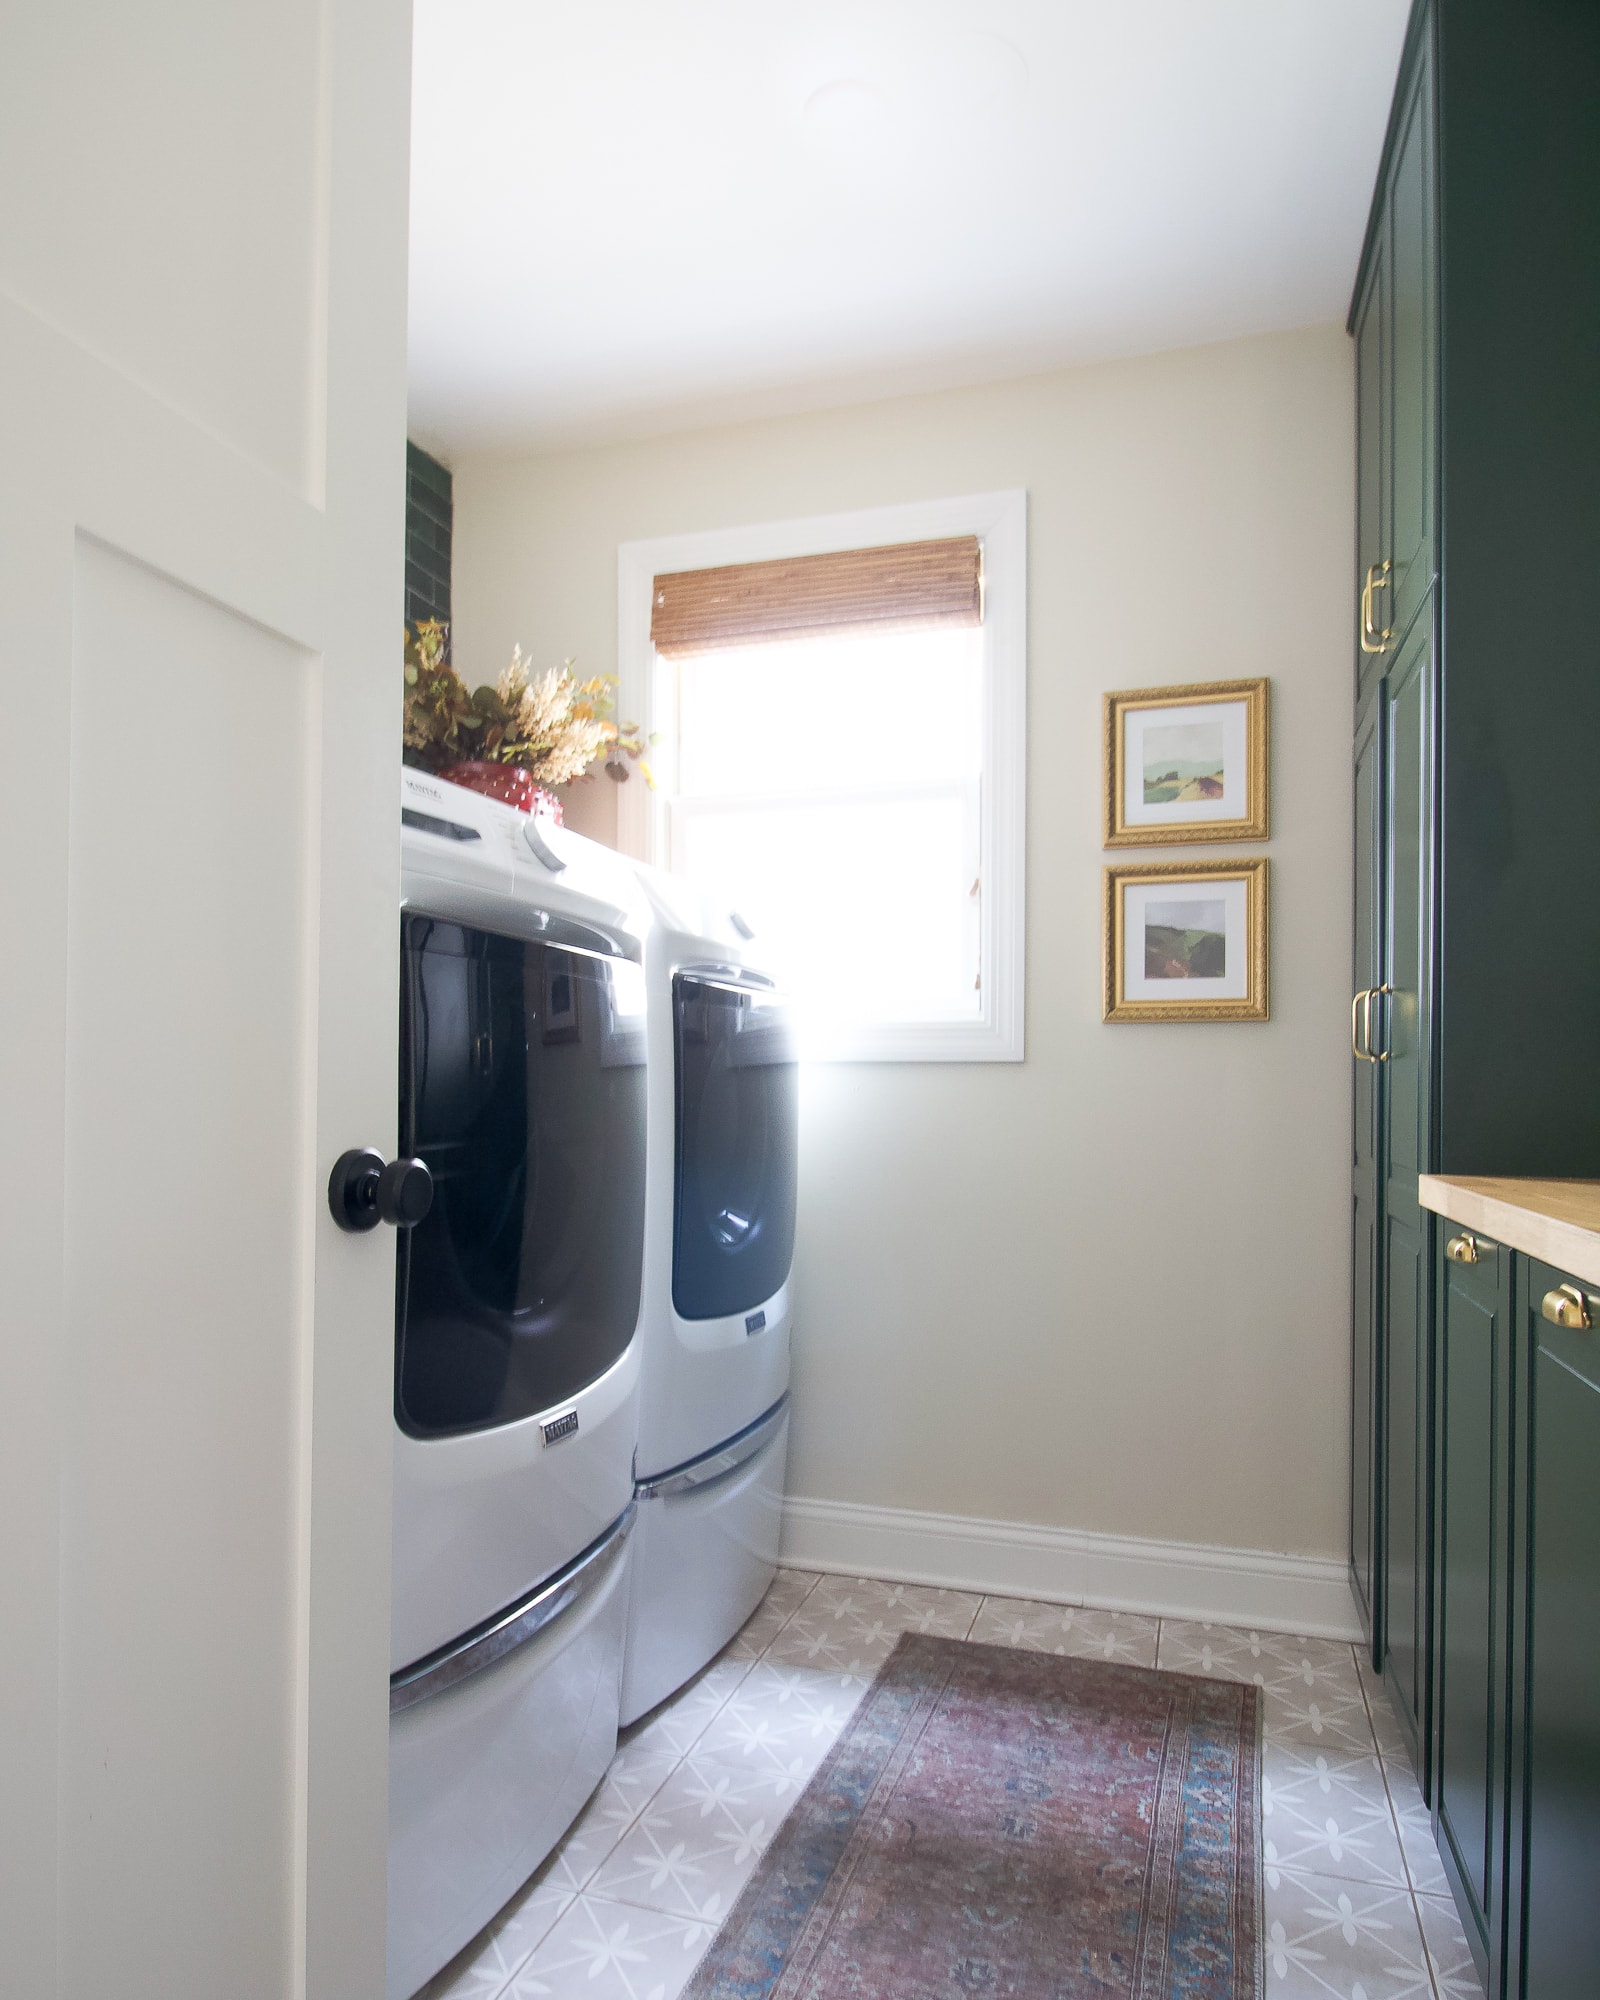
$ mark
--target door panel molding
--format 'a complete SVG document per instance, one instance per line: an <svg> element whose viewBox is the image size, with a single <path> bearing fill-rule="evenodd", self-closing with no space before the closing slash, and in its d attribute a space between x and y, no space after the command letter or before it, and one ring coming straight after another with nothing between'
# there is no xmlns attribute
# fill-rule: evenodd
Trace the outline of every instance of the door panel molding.
<svg viewBox="0 0 1600 2000"><path fill-rule="evenodd" d="M10 1719L0 1811L0 1918L8 1980L42 2000L96 1990L142 2000L226 1982L239 1999L345 2000L382 1990L385 1898L392 1246L340 1236L317 1195L332 1156L393 1137L398 734L394 648L402 605L409 12L398 0L241 0L222 17L199 0L174 0L160 27L181 56L127 73L89 0L65 0L0 26L0 52L29 83L22 126L73 159L74 185L30 170L0 228L0 581L9 722L30 748L0 790L0 827L19 862L0 881L1 1086L16 1139L2 1172L9 1444L0 1461L1 1713ZM217 133L267 135L246 176L268 206L218 244L170 230L156 322L119 288L105 228L70 229L75 207L114 214L106 147L81 143L84 106L121 89L157 150L182 133L190 172L229 187ZM224 339L238 270L267 272L267 239L296 261L293 281L264 284L258 340ZM206 379L146 366L148 326L178 320L204 347ZM175 1812L183 1837L134 1849L125 1812L142 1773L152 1813ZM186 1021L207 1060L169 1089L134 1051L170 1052ZM272 1273L236 1314L219 1304L223 1253ZM206 65L214 38L259 37L271 63ZM28 260L59 258L62 299L88 275L96 311L68 311ZM114 1855L88 1816L98 1798L125 1815ZM306 83L287 119L270 81L286 64ZM118 1424L143 1394L151 1450ZM226 1017L260 1001L272 1019L259 1033ZM235 1615L207 1621L235 1589Z"/></svg>

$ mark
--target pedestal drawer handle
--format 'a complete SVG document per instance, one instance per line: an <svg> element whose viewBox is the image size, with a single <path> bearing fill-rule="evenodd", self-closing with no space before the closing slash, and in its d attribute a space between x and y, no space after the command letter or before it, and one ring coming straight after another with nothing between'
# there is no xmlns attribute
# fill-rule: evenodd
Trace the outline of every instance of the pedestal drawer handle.
<svg viewBox="0 0 1600 2000"><path fill-rule="evenodd" d="M1589 1330L1592 1324L1587 1297L1577 1286L1564 1283L1545 1293L1541 1306L1542 1317L1555 1325L1572 1330Z"/></svg>
<svg viewBox="0 0 1600 2000"><path fill-rule="evenodd" d="M1465 1265L1476 1265L1480 1260L1480 1247L1474 1234L1469 1231L1449 1238L1446 1247L1446 1255L1449 1260Z"/></svg>

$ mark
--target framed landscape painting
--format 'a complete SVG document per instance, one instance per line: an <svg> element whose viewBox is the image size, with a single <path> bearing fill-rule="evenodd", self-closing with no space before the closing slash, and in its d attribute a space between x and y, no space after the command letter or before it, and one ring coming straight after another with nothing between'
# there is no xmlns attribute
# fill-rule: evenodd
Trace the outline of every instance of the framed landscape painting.
<svg viewBox="0 0 1600 2000"><path fill-rule="evenodd" d="M1193 862L1109 866L1104 873L1104 1019L1108 1021L1264 1021L1268 1019L1268 860L1263 857L1229 863Z"/></svg>
<svg viewBox="0 0 1600 2000"><path fill-rule="evenodd" d="M1114 692L1104 696L1105 844L1109 847L1265 839L1268 835L1268 680L1262 679Z"/></svg>

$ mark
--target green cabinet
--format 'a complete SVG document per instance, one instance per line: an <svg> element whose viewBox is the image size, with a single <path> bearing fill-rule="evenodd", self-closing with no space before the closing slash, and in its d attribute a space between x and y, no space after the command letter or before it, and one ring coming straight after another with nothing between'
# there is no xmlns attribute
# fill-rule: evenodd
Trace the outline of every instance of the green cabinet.
<svg viewBox="0 0 1600 2000"><path fill-rule="evenodd" d="M1354 1000L1351 1011L1352 1081L1353 1340L1351 1398L1351 1507L1349 1533L1352 1586L1367 1630L1380 1630L1376 1590L1384 1568L1377 1546L1380 1519L1375 1460L1381 1392L1378 1349L1381 1200L1379 1181L1381 1064L1362 1055L1366 1031L1363 997L1381 985L1382 837L1384 810L1381 710L1375 698L1368 701L1357 732L1355 747L1355 849Z"/></svg>
<svg viewBox="0 0 1600 2000"><path fill-rule="evenodd" d="M1429 1627L1431 1220L1417 1203L1416 1178L1432 1165L1432 948L1437 722L1433 372L1432 65L1430 37L1414 30L1402 73L1395 123L1352 316L1357 391L1356 782L1352 1048L1354 1067L1351 1579L1372 1639L1374 1665L1384 1676L1425 1778L1428 1743Z"/></svg>
<svg viewBox="0 0 1600 2000"><path fill-rule="evenodd" d="M1358 712L1379 677L1387 615L1384 593L1388 590L1389 490L1391 481L1388 348L1389 294L1387 242L1383 242L1369 262L1353 319L1356 366L1357 422L1357 562L1358 648L1356 658Z"/></svg>
<svg viewBox="0 0 1600 2000"><path fill-rule="evenodd" d="M1600 1296L1581 1280L1467 1230L1444 1224L1434 1334L1436 1398L1433 1673L1434 1824L1440 1855L1489 2000L1590 2000L1600 1986L1600 1523Z"/></svg>
<svg viewBox="0 0 1600 2000"><path fill-rule="evenodd" d="M1418 1175L1600 1178L1600 817L1584 759L1600 737L1600 227L1600 5L1594 0L1414 0L1353 294L1357 476L1351 615L1355 703L1350 1582L1387 1692L1413 1751L1447 1875L1492 2000L1592 2000L1600 1991L1600 1307L1573 1279L1492 1243L1449 1254L1461 1234L1419 1207Z"/></svg>
<svg viewBox="0 0 1600 2000"><path fill-rule="evenodd" d="M1383 865L1382 980L1371 1008L1374 1067L1381 1079L1381 1399L1384 1451L1380 1467L1384 1612L1378 1661L1424 1779L1427 1768L1430 1484L1431 1458L1428 1427L1431 1381L1432 1218L1418 1204L1418 1176L1430 1163L1432 833L1435 660L1432 617L1417 618L1380 686L1385 742Z"/></svg>
<svg viewBox="0 0 1600 2000"><path fill-rule="evenodd" d="M1433 58L1431 35L1413 31L1398 93L1388 154L1352 320L1357 372L1357 703L1359 708L1421 608L1437 573L1436 506L1436 262Z"/></svg>
<svg viewBox="0 0 1600 2000"><path fill-rule="evenodd" d="M1431 1806L1446 1700L1451 1728L1472 1732L1458 1657L1454 1690L1434 1654L1443 1630L1459 1648L1468 1581L1438 1561L1439 1453L1460 1440L1440 1427L1437 1229L1416 1202L1418 1173L1600 1176L1600 926L1574 914L1600 908L1600 816L1580 758L1600 737L1600 546L1600 234L1592 212L1600 175L1600 6L1571 0L1415 0L1352 297L1357 471L1351 630L1355 708L1350 1578L1375 1660L1412 1747ZM1460 1788L1444 1809L1463 1891L1477 1898L1486 1953L1496 1887Z"/></svg>
<svg viewBox="0 0 1600 2000"><path fill-rule="evenodd" d="M1390 296L1388 373L1392 440L1389 527L1384 554L1389 563L1386 594L1374 593L1387 607L1379 622L1397 636L1406 634L1432 587L1438 566L1435 520L1436 454L1436 265L1434 117L1434 77L1431 44L1425 36L1419 46L1401 103L1388 194L1387 239Z"/></svg>
<svg viewBox="0 0 1600 2000"><path fill-rule="evenodd" d="M1527 1274L1519 1308L1529 1357L1523 1435L1527 1469L1527 1519L1518 1547L1524 1562L1525 1650L1518 1667L1518 1803L1520 1811L1520 1920L1510 1926L1519 1959L1509 1990L1532 2000L1590 2000L1600 1987L1600 1298L1567 1275L1531 1259L1519 1259ZM1546 1312L1561 1313L1577 1324L1559 1325Z"/></svg>
<svg viewBox="0 0 1600 2000"><path fill-rule="evenodd" d="M1443 1226L1435 1351L1436 1481L1434 1687L1436 1831L1440 1852L1481 1977L1497 1997L1502 1989L1489 1971L1502 1963L1508 1816L1513 1488L1514 1333L1511 1253L1480 1235Z"/></svg>

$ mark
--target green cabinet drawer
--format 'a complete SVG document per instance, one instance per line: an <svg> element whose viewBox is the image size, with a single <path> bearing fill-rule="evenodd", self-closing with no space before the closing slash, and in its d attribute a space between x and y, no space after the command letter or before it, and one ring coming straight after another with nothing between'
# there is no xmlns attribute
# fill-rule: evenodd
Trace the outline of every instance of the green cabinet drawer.
<svg viewBox="0 0 1600 2000"><path fill-rule="evenodd" d="M1518 1307L1529 1354L1525 1440L1529 1501L1526 1542L1527 1653L1524 1668L1522 1984L1525 2000L1591 2000L1600 1988L1600 1298L1562 1273L1533 1259L1518 1259L1526 1277ZM1553 1311L1582 1312L1592 1325L1562 1326L1546 1317L1546 1300Z"/></svg>

